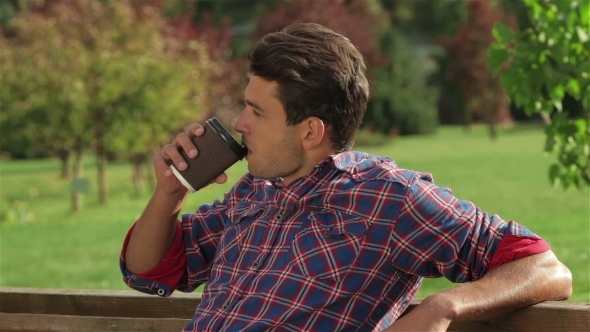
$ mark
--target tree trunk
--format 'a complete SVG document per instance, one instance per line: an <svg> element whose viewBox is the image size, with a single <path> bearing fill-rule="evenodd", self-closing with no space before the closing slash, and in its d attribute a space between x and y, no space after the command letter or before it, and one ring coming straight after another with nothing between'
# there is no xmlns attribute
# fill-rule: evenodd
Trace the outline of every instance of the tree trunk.
<svg viewBox="0 0 590 332"><path fill-rule="evenodd" d="M82 148L78 145L75 149L73 169L73 178L81 178L83 173L82 162ZM74 212L82 210L83 198L82 193L72 193L72 209Z"/></svg>
<svg viewBox="0 0 590 332"><path fill-rule="evenodd" d="M471 126L473 121L471 105L467 104L464 108L463 114L463 121L464 129L467 133L471 133L472 126L471 128Z"/></svg>
<svg viewBox="0 0 590 332"><path fill-rule="evenodd" d="M61 172L60 177L63 179L67 179L70 177L69 168L70 155L70 151L66 149L59 149L57 153L59 158L61 162Z"/></svg>
<svg viewBox="0 0 590 332"><path fill-rule="evenodd" d="M142 162L138 160L134 160L133 163L133 178L135 193L138 198L141 195L144 190L143 172L142 167Z"/></svg>
<svg viewBox="0 0 590 332"><path fill-rule="evenodd" d="M152 192L155 190L156 182L155 176L152 164L150 163L146 163L146 167L148 168L145 173L145 174L147 181L149 190Z"/></svg>
<svg viewBox="0 0 590 332"><path fill-rule="evenodd" d="M490 82L490 90L485 94L484 105L483 105L489 127L489 131L490 137L493 140L497 139L498 135L497 130L497 124L498 120L497 116L499 113L501 105L501 95L496 93L492 90L493 82Z"/></svg>
<svg viewBox="0 0 590 332"><path fill-rule="evenodd" d="M490 138L493 140L497 139L498 134L497 133L497 128L494 114L492 113L494 112L489 112L488 117L489 130Z"/></svg>
<svg viewBox="0 0 590 332"><path fill-rule="evenodd" d="M98 192L99 204L106 205L107 199L107 191L106 176L105 171L107 159L106 150L101 141L99 140L97 147L97 180Z"/></svg>

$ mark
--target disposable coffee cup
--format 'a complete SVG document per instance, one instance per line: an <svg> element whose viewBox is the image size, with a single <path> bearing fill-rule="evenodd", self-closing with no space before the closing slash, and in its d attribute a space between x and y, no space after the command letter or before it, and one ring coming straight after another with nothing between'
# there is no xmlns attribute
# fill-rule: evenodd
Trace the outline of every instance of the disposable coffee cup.
<svg viewBox="0 0 590 332"><path fill-rule="evenodd" d="M188 166L186 170L182 171L178 170L173 164L170 169L178 179L190 192L194 192L209 184L218 176L246 155L247 150L242 144L238 143L226 128L215 118L211 118L205 122L204 129L204 134L200 136L194 136L192 140L198 151L198 156L191 159L181 147L179 151L186 161Z"/></svg>

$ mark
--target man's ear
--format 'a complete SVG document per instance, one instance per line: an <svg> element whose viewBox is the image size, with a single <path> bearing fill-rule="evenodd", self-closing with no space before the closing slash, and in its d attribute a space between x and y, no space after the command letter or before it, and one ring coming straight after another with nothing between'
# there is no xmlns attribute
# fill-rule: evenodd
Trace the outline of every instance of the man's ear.
<svg viewBox="0 0 590 332"><path fill-rule="evenodd" d="M326 132L326 128L323 121L317 117L309 117L301 123L302 144L304 149L309 150L314 148L320 144L324 138Z"/></svg>

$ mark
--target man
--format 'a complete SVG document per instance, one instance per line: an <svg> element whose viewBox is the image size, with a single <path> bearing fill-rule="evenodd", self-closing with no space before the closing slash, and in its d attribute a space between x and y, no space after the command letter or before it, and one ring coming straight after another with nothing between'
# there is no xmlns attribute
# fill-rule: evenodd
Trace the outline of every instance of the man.
<svg viewBox="0 0 590 332"><path fill-rule="evenodd" d="M201 125L193 124L155 155L153 161L158 185L143 213L128 233L121 255L121 267L128 286L144 292L168 297L175 289L188 292L205 283L202 300L185 331L370 331L374 330L399 331L445 331L452 321L480 320L543 301L567 299L571 293L571 273L556 258L545 241L514 221L506 222L496 216L487 214L470 202L456 199L448 190L434 186L431 175L398 168L390 159L350 150L366 107L369 94L362 56L345 37L317 24L294 24L279 32L269 34L256 43L249 52L250 80L245 92L246 105L235 126L247 148L248 171L221 200L200 206L195 213L177 218L188 192L172 174L170 164L183 170L188 166L177 150L182 147L192 158L198 154L190 137L204 133ZM428 296L416 309L398 319L410 303L423 278L443 276L463 285ZM224 173L215 180L224 183L228 177Z"/></svg>

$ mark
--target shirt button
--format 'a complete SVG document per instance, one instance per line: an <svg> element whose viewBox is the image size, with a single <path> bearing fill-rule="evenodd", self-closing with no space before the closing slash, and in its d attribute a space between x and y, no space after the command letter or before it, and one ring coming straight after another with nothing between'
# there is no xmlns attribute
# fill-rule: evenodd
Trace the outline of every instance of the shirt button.
<svg viewBox="0 0 590 332"><path fill-rule="evenodd" d="M282 214L277 214L279 215L276 215L275 219L276 217L276 220L281 220L282 218Z"/></svg>
<svg viewBox="0 0 590 332"><path fill-rule="evenodd" d="M222 309L225 310L226 310L230 307L228 306L230 305L227 304L223 305Z"/></svg>
<svg viewBox="0 0 590 332"><path fill-rule="evenodd" d="M258 262L254 262L253 265L254 267L258 267L259 263Z"/></svg>
<svg viewBox="0 0 590 332"><path fill-rule="evenodd" d="M327 238L329 238L331 236L330 233L326 232L325 234L324 232L324 236Z"/></svg>
<svg viewBox="0 0 590 332"><path fill-rule="evenodd" d="M157 291L157 295L162 296L166 295L165 294L165 290L163 289L158 289Z"/></svg>

